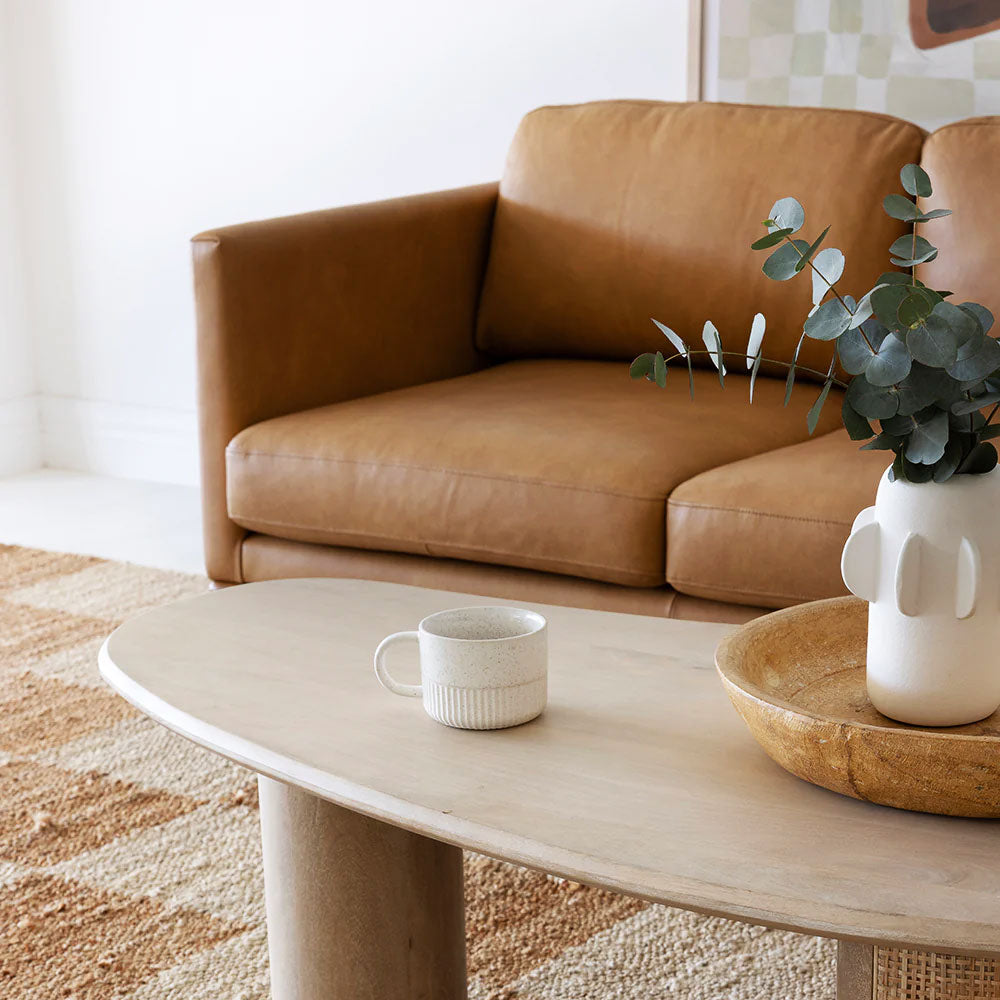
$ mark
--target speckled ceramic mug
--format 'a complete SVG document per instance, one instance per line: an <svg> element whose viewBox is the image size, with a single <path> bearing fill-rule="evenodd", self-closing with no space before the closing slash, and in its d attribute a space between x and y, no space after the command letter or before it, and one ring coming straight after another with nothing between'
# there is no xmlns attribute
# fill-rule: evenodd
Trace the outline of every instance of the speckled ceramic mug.
<svg viewBox="0 0 1000 1000"><path fill-rule="evenodd" d="M541 714L547 701L547 624L545 618L531 610L497 606L461 608L439 612L422 619L415 631L397 632L385 638L376 649L374 662L377 678L388 691L405 696L422 697L425 711L436 721L457 728L483 730L520 725ZM392 679L385 665L385 654L391 645L410 639L418 640L422 683L418 685L404 684Z"/></svg>

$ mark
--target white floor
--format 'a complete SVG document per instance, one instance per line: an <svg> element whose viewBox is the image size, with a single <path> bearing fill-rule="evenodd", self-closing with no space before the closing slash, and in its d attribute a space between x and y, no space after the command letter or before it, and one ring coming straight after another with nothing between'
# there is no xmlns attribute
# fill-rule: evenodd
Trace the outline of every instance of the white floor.
<svg viewBox="0 0 1000 1000"><path fill-rule="evenodd" d="M0 542L91 555L191 573L203 573L199 494L195 487L143 482L48 469L0 478Z"/></svg>

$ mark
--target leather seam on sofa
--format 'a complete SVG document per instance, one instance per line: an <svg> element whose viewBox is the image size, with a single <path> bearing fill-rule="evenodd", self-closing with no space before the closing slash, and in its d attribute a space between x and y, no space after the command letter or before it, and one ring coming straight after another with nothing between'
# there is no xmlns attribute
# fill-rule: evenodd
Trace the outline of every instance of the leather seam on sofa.
<svg viewBox="0 0 1000 1000"><path fill-rule="evenodd" d="M748 603L742 598L746 595L783 600L798 603L817 599L816 594L778 592L750 587L742 587L738 589L714 587L699 580L669 576L666 582L680 593L686 593L677 585L697 587L700 593L687 595L702 597L709 593L712 599L741 604Z"/></svg>
<svg viewBox="0 0 1000 1000"><path fill-rule="evenodd" d="M382 469L398 469L407 471L446 474L456 478L473 478L501 482L508 482L590 494L594 494L641 502L665 504L667 499L665 495L642 496L605 489L586 487L526 477L496 475L445 467L430 467L386 462L284 453L272 453L257 451L244 451L233 448L226 448L226 455L238 458L265 458L275 460L292 459L304 461L357 465Z"/></svg>
<svg viewBox="0 0 1000 1000"><path fill-rule="evenodd" d="M721 505L669 499L668 506L672 508L682 507L691 509L750 515L764 518L811 523L834 527L850 528L852 522L822 518L788 514L737 507L723 506Z"/></svg>
<svg viewBox="0 0 1000 1000"><path fill-rule="evenodd" d="M313 528L300 524L259 517L246 517L230 510L229 517L246 530L256 531L256 528L247 528L242 522L295 529L301 531L321 531L338 536L348 535L370 539L373 543L382 540L388 540L423 546L426 555L435 557L432 546L442 551L436 555L446 558L453 556L440 554L447 550L453 552L466 551L504 558L519 558L519 553L499 551L491 548L441 541L418 540L407 536L397 536L380 533L376 535L368 532L339 528L334 532L327 532L323 529ZM664 579L658 574L641 573L618 565L554 559L546 557L544 563L572 567L610 570L622 576L642 581L634 586L662 587ZM334 543L322 543L308 542L308 544L338 544Z"/></svg>

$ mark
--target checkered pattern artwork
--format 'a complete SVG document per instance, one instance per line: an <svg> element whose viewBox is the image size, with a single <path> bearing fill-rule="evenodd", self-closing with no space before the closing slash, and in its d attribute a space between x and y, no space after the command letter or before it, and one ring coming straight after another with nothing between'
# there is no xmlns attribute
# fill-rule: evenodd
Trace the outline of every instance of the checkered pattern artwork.
<svg viewBox="0 0 1000 1000"><path fill-rule="evenodd" d="M949 122L976 115L1000 114L1000 30L930 49L918 49L910 37L907 0L706 0L706 55L705 96L707 100L848 108L885 112L932 129Z"/></svg>

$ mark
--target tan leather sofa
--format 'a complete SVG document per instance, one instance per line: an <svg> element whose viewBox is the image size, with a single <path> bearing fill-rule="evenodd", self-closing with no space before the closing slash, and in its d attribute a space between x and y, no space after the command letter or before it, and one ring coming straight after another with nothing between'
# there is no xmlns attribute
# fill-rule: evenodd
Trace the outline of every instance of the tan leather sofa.
<svg viewBox="0 0 1000 1000"><path fill-rule="evenodd" d="M818 387L800 379L788 409L782 408L783 376L761 378L751 407L741 378L732 376L723 392L711 367L696 369L694 403L683 370L671 373L666 391L628 379L627 360L666 344L649 320L655 316L695 342L707 317L716 323L728 348L743 348L754 312L766 313L768 357L791 358L810 304L810 281L768 282L749 246L774 199L793 194L805 205L809 235L832 223L829 241L848 254L844 288L865 290L888 264L887 246L904 230L879 209L906 162L923 160L953 218L934 223L940 259L926 268L925 279L1000 310L991 255L968 250L995 246L997 192L991 178L1000 148L997 118L958 123L932 134L888 116L848 111L617 101L535 110L521 122L500 183L217 229L194 238L206 569L219 584L294 576L336 576L394 581L493 596L677 617L739 621L767 609L842 593L838 554L856 512L871 502L886 455L859 451L839 427L839 401L829 400L816 435L809 439L804 418ZM825 370L830 346L807 341L801 363Z"/></svg>

